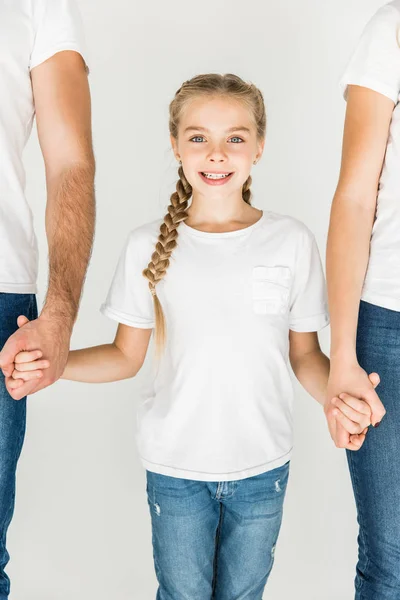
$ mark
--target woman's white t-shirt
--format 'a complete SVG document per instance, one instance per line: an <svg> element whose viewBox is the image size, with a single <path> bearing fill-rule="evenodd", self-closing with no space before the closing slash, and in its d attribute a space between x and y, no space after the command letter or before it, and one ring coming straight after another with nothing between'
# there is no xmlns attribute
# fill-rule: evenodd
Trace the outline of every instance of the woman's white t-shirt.
<svg viewBox="0 0 400 600"><path fill-rule="evenodd" d="M328 324L324 276L316 243L306 226L292 218L267 211L256 224L241 230L223 233L201 232L182 223L179 227L178 246L173 252L166 276L157 286L157 292L165 313L167 326L166 350L156 367L151 388L142 400L138 415L138 445L143 464L148 470L170 476L208 481L237 480L256 475L280 466L289 460L292 447L292 409L293 393L288 361L288 329L301 332L317 331ZM106 301L102 308L104 315L129 326L143 328L154 328L153 304L147 281L142 274L154 250L160 225L159 221L138 228L131 233L122 254Z"/></svg>
<svg viewBox="0 0 400 600"><path fill-rule="evenodd" d="M86 54L80 17L74 0L0 0L0 186L0 292L17 293L35 293L38 265L38 252L31 211L25 197L25 175L22 160L23 150L31 132L35 112L30 71L58 52L65 50L77 51L86 59Z"/></svg>
<svg viewBox="0 0 400 600"><path fill-rule="evenodd" d="M400 0L395 0L381 7L367 25L362 35L357 48L342 79L341 84L346 97L347 86L351 84L369 88L391 99L395 105L391 122L386 154L378 188L376 218L372 232L369 263L362 293L362 299L373 304L400 312L400 102Z"/></svg>

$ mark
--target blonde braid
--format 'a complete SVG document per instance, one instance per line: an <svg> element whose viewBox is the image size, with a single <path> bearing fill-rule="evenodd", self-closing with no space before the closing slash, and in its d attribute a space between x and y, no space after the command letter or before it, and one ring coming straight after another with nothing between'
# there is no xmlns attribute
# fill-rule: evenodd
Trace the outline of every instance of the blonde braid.
<svg viewBox="0 0 400 600"><path fill-rule="evenodd" d="M251 205L251 200L252 194L250 188L252 183L252 179L250 175L243 185L242 190L242 195L243 199L247 204Z"/></svg>
<svg viewBox="0 0 400 600"><path fill-rule="evenodd" d="M262 141L265 137L266 127L266 115L263 96L259 89L251 83L247 83L237 76L232 74L202 74L184 82L177 91L169 107L169 132L173 139L178 140L179 126L183 112L190 101L195 98L202 97L211 98L217 96L232 98L244 103L252 113L257 129L257 138ZM156 351L159 357L165 344L166 336L166 328L164 314L156 292L156 285L164 278L170 263L170 257L177 244L178 230L179 223L187 219L188 202L192 195L192 189L184 174L182 166L180 168L176 192L172 194L168 212L160 229L160 234L148 267L143 271L143 275L147 278L150 291L153 297L156 324L155 331ZM247 204L251 204L251 176L242 186L242 197Z"/></svg>
<svg viewBox="0 0 400 600"><path fill-rule="evenodd" d="M187 208L189 200L192 195L192 188L185 176L182 166L178 169L179 179L176 185L176 190L171 196L168 211L160 228L157 244L147 268L143 272L144 277L148 278L150 291L153 297L156 324L155 327L155 335L156 351L159 353L164 348L166 336L166 328L165 319L161 304L156 293L156 286L165 276L170 263L170 258L173 251L177 245L178 231L178 227L180 223L188 218Z"/></svg>

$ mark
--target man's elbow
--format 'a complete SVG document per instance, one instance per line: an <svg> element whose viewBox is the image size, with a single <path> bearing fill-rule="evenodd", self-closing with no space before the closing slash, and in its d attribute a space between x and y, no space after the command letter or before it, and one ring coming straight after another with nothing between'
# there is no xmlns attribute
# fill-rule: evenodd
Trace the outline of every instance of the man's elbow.
<svg viewBox="0 0 400 600"><path fill-rule="evenodd" d="M48 186L56 185L63 181L67 185L84 185L93 188L96 169L96 162L92 146L90 140L82 140L72 144L69 148L67 143L65 149L57 155L53 155L52 160L45 160L46 177Z"/></svg>

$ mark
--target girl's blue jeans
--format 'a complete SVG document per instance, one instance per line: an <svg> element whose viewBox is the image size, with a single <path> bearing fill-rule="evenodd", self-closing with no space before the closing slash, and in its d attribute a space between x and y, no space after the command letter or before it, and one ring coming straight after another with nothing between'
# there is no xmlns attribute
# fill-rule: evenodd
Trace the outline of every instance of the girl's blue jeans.
<svg viewBox="0 0 400 600"><path fill-rule="evenodd" d="M260 600L274 561L275 548L281 524L283 505L289 473L289 462L283 466L260 475L237 481L225 482L206 482L176 478L147 472L147 486L148 500L151 513L155 570L159 584L157 600Z"/></svg>

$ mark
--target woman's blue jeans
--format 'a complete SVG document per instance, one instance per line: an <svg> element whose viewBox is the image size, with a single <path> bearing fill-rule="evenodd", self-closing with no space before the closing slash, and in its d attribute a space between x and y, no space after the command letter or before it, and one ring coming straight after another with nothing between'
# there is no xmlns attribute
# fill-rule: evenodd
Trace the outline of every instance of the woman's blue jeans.
<svg viewBox="0 0 400 600"><path fill-rule="evenodd" d="M359 527L359 555L355 583L356 591L355 600L400 600L400 312L385 309L362 301L360 307L357 337L357 354L360 366L368 373L375 371L380 375L381 382L377 390L387 412L378 428L370 428L364 446L357 452L347 451L348 461L357 507Z"/></svg>

